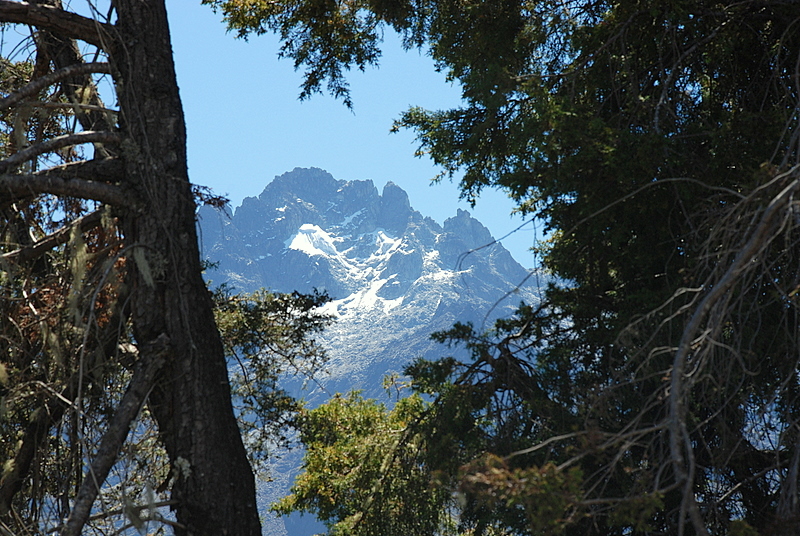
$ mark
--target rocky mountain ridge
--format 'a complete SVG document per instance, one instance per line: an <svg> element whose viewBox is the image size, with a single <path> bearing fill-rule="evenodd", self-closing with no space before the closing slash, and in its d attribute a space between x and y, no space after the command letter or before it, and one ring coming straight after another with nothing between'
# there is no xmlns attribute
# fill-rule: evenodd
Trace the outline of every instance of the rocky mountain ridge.
<svg viewBox="0 0 800 536"><path fill-rule="evenodd" d="M464 209L441 225L412 209L406 192L389 181L380 194L371 180L339 181L320 169L296 169L275 178L258 197L247 197L234 212L222 215L205 206L199 213L204 256L220 265L211 276L215 283L225 282L246 293L263 287L282 292L324 290L334 299L324 308L338 319L325 336L331 352L331 391L361 388L372 393L386 370L398 370L415 357L444 351L428 339L431 332L449 328L455 321L472 321L476 326L512 311L522 301L536 300L536 289L530 282L517 289L528 274L499 243L494 243L490 232Z"/></svg>

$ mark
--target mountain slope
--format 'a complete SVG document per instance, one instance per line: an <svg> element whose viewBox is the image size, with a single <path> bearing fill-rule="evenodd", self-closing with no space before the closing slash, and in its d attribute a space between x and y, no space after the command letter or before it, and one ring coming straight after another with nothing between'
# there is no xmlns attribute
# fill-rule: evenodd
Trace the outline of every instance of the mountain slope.
<svg viewBox="0 0 800 536"><path fill-rule="evenodd" d="M338 319L325 337L331 352L329 391L362 388L373 394L380 385L380 377L388 370L400 370L412 357L440 355L444 349L429 341L430 332L450 327L456 321L479 324L510 312L519 302L537 300L532 282L517 289L528 274L478 221L462 210L441 225L413 210L405 192L390 181L380 194L371 181L339 181L320 169L296 169L273 179L258 197L246 198L233 214L221 215L206 206L200 212L204 256L220 266L211 276L215 283L227 282L246 293L262 287L281 292L325 290L335 299L325 308Z"/></svg>

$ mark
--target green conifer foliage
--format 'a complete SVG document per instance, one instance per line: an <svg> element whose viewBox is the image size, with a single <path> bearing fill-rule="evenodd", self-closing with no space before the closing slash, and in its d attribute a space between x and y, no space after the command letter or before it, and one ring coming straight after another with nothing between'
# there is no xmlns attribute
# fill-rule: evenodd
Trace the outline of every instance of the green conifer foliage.
<svg viewBox="0 0 800 536"><path fill-rule="evenodd" d="M525 310L487 335L461 325L443 337L471 348L473 361L415 364L410 371L419 389L436 397L431 413L447 417L429 431L431 441L458 447L459 456L428 460L431 475L440 470L475 491L477 532L499 524L516 533L549 533L525 517L545 507L531 490L512 492L528 470L563 479L562 527L577 534L794 534L800 514L796 476L800 473L797 291L800 287L795 196L799 187L800 6L793 2L747 0L740 2L627 0L623 1L430 0L389 2L208 0L241 35L276 29L285 41L284 51L307 71L305 92L319 89L326 79L341 93L343 69L376 61L380 32L388 26L404 34L407 46L421 45L462 89L463 105L451 110L408 109L396 124L417 131L421 151L443 167L442 177L459 177L463 195L474 201L487 186L508 191L523 214L536 214L546 224L548 239L541 246L545 266L554 276L541 310ZM492 440L507 429L515 451ZM492 406L498 396L517 397L517 405ZM498 507L520 511L517 521ZM581 474L580 492L571 484Z"/></svg>

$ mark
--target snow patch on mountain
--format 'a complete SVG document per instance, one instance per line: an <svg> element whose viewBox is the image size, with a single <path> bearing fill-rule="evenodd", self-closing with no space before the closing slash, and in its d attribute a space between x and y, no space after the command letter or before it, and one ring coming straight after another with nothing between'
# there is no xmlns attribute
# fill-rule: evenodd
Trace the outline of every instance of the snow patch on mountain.
<svg viewBox="0 0 800 536"><path fill-rule="evenodd" d="M310 256L318 255L338 257L338 252L335 245L335 239L329 234L317 226L312 224L303 224L300 228L297 234L285 242L288 248L304 252Z"/></svg>

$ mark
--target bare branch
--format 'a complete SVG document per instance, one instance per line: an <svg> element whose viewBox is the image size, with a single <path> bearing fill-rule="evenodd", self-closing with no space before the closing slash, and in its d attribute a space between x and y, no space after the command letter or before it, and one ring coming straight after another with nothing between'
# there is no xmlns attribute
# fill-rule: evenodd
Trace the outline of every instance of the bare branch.
<svg viewBox="0 0 800 536"><path fill-rule="evenodd" d="M120 111L97 105L86 104L70 102L48 102L34 101L26 103L27 106L46 109L71 109L81 111L89 111L100 112L108 114L118 114Z"/></svg>
<svg viewBox="0 0 800 536"><path fill-rule="evenodd" d="M59 402L73 399L77 390L79 380L77 374L73 376L61 392L51 391L51 398L40 407L38 411L34 412L11 462L7 464L0 480L0 515L5 515L11 508L13 498L22 488L23 483L29 472L35 456L43 441L45 441L53 424L61 419L68 405Z"/></svg>
<svg viewBox="0 0 800 536"><path fill-rule="evenodd" d="M19 175L6 174L0 176L0 194L5 193L17 198L44 193L94 200L116 206L129 207L133 205L131 194L121 187L97 181L65 178L57 176Z"/></svg>
<svg viewBox="0 0 800 536"><path fill-rule="evenodd" d="M136 418L153 385L156 375L164 363L170 350L169 338L163 333L157 339L144 347L130 383L102 439L96 456L82 482L71 513L61 534L63 536L79 536L91 512L91 508L99 492L100 487L107 477L110 470L117 460L119 451L126 439L132 423Z"/></svg>
<svg viewBox="0 0 800 536"><path fill-rule="evenodd" d="M102 62L89 63L72 65L65 67L47 75L33 80L7 97L0 99L0 111L9 108L21 100L36 94L43 89L59 81L72 76L93 73L110 73L110 64Z"/></svg>
<svg viewBox="0 0 800 536"><path fill-rule="evenodd" d="M124 165L122 161L115 157L87 160L63 164L42 170L35 173L32 175L43 177L56 177L64 179L76 179L95 180L110 183L115 183L123 181L124 177Z"/></svg>
<svg viewBox="0 0 800 536"><path fill-rule="evenodd" d="M21 150L4 160L0 161L0 173L3 173L14 167L38 156L64 147L88 143L119 143L122 138L118 133L105 131L90 131L86 132L81 132L59 136Z"/></svg>
<svg viewBox="0 0 800 536"><path fill-rule="evenodd" d="M708 534L698 507L692 487L692 474L694 470L694 457L686 426L685 393L688 389L686 367L696 343L696 338L702 324L718 301L722 300L756 257L776 238L773 229L779 216L788 212L786 207L800 187L799 166L795 166L776 177L771 182L790 178L791 182L771 200L764 210L755 228L744 236L735 259L721 276L707 282L708 293L698 304L683 331L680 342L676 350L669 379L669 395L667 425L669 432L669 445L671 462L678 482L684 484L683 502L681 508L681 517L688 513L695 531L699 534ZM683 524L679 528L683 533Z"/></svg>
<svg viewBox="0 0 800 536"><path fill-rule="evenodd" d="M176 505L179 502L175 500L156 501L152 504L136 505L130 505L129 507L100 512L91 516L88 521L92 521L109 518L113 516L117 516L121 514L125 514L126 510L139 513L146 509L155 508L159 508ZM142 518L142 521L158 521L173 526L184 528L183 525L165 519L157 515L152 517ZM47 534L58 532L64 528L64 525L59 525L46 531ZM131 528L131 526L126 526L126 528ZM116 533L124 532L121 530Z"/></svg>
<svg viewBox="0 0 800 536"><path fill-rule="evenodd" d="M0 185L2 185L4 180L8 183L4 193L2 186L0 186L0 206L43 193L52 193L56 195L73 195L68 192L63 194L64 189L63 184L61 189L49 188L47 184L36 187L37 182L45 178L51 179L55 182L65 182L76 179L106 183L118 183L123 181L125 175L123 163L116 157L75 162L52 167L35 173L31 175L0 175ZM131 205L131 199L130 195L124 199L124 205ZM71 188L80 188L77 182L70 183ZM91 196L84 196L75 194L74 197L95 198ZM54 187L55 183L49 183L49 187ZM103 202L106 199L95 199ZM106 193L113 191L109 189Z"/></svg>
<svg viewBox="0 0 800 536"><path fill-rule="evenodd" d="M11 502L16 493L22 488L22 483L28 472L38 447L49 431L54 416L59 419L64 410L58 404L46 411L39 411L33 414L31 421L26 429L12 462L7 466L11 469L3 472L0 484L0 515L4 515L11 509Z"/></svg>
<svg viewBox="0 0 800 536"><path fill-rule="evenodd" d="M77 227L82 232L99 225L102 219L102 210L99 209L77 219L38 241L34 244L0 255L0 262L4 261L16 263L22 263L39 257L48 251L59 245L63 244L69 241L73 229Z"/></svg>
<svg viewBox="0 0 800 536"><path fill-rule="evenodd" d="M104 49L108 48L111 42L114 29L112 25L104 23L55 7L41 4L37 5L9 0L0 0L0 22L24 24L47 30L62 37L78 39Z"/></svg>

